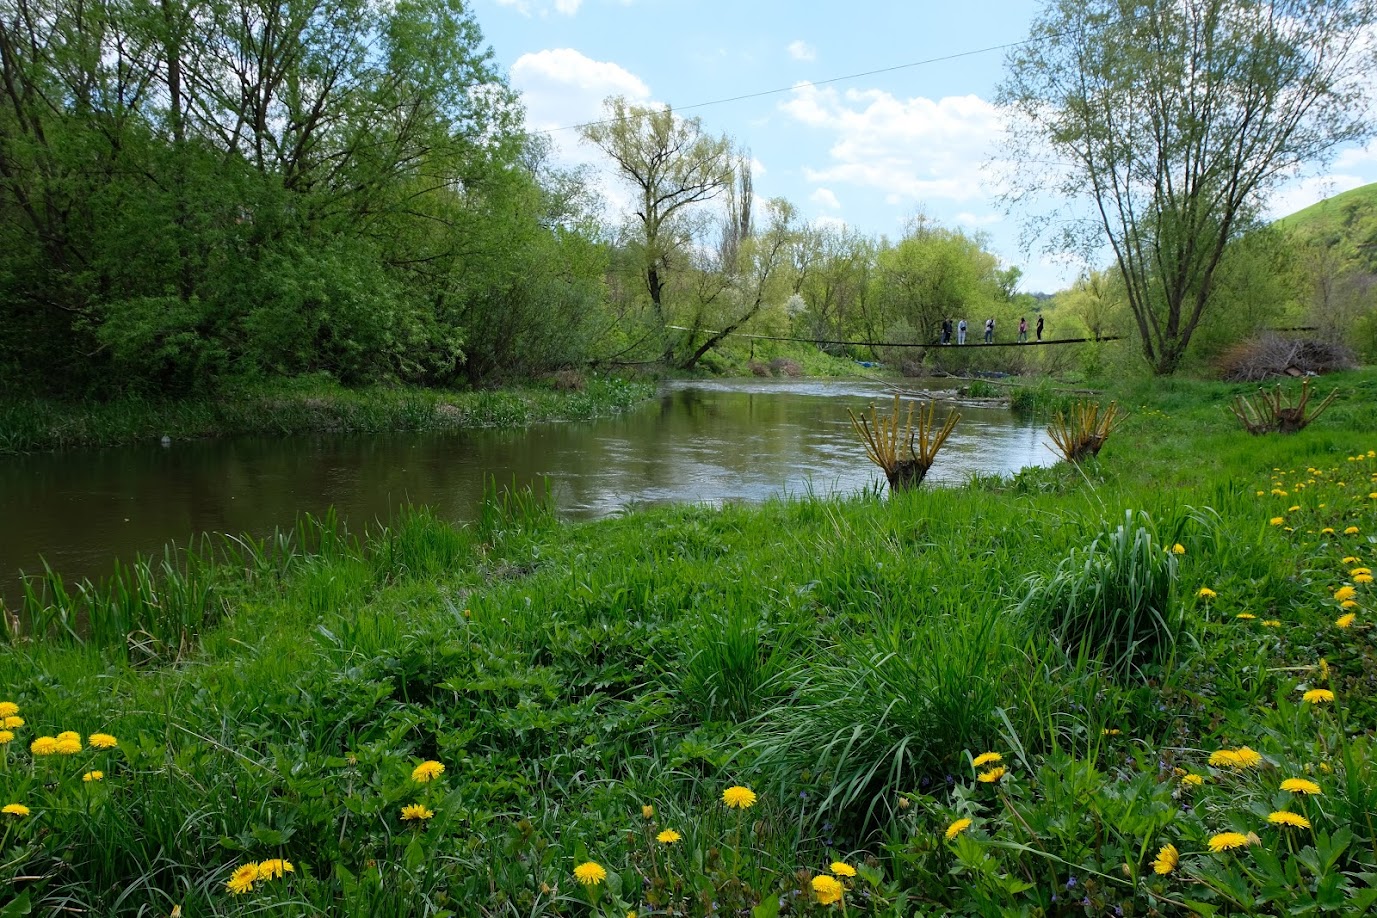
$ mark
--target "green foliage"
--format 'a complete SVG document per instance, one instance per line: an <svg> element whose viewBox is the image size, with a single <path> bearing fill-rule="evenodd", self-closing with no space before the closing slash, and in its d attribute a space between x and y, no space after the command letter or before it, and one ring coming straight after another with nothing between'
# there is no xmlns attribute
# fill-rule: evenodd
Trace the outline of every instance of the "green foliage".
<svg viewBox="0 0 1377 918"><path fill-rule="evenodd" d="M1049 576L1032 579L1024 606L1049 624L1053 634L1069 654L1097 658L1124 675L1150 664L1164 664L1174 651L1183 625L1181 608L1172 602L1176 562L1169 545L1158 544L1148 515L1128 511L1122 524L1103 532L1083 548L1073 549Z"/></svg>

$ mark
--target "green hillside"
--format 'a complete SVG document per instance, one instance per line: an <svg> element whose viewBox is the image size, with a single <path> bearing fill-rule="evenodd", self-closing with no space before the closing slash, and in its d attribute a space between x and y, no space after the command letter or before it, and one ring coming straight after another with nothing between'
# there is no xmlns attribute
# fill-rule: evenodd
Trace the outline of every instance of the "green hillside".
<svg viewBox="0 0 1377 918"><path fill-rule="evenodd" d="M1276 221L1277 226L1291 230L1303 238L1336 249L1344 259L1360 264L1369 271L1377 271L1377 183L1372 183L1334 196Z"/></svg>

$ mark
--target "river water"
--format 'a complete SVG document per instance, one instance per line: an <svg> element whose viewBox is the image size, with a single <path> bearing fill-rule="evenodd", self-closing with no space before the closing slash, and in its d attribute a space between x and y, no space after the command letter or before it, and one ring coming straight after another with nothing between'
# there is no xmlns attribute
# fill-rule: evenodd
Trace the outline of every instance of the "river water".
<svg viewBox="0 0 1377 918"><path fill-rule="evenodd" d="M667 383L649 403L620 416L591 422L541 425L522 430L252 438L180 442L3 458L0 467L0 597L14 604L21 571L41 571L41 557L68 580L107 575L115 558L126 560L202 532L269 534L275 527L290 527L299 513L321 514L332 505L352 527L390 518L403 504L426 504L447 520L474 520L487 478L527 485L548 477L561 515L570 519L598 518L638 506L763 500L781 495L854 493L883 483L851 429L847 411L890 402L885 386L868 381L760 380ZM962 483L974 473L1004 473L1055 461L1043 429L997 406L939 396L938 419L954 405L963 416L928 476L928 483Z"/></svg>

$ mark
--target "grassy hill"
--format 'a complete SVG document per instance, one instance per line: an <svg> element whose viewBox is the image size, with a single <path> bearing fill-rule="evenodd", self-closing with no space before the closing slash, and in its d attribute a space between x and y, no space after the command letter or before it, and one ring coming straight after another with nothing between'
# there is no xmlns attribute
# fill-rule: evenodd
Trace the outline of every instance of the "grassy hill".
<svg viewBox="0 0 1377 918"><path fill-rule="evenodd" d="M1305 239L1336 249L1343 259L1361 266L1370 272L1377 272L1377 183L1372 183L1334 196L1276 221L1277 226L1288 229Z"/></svg>

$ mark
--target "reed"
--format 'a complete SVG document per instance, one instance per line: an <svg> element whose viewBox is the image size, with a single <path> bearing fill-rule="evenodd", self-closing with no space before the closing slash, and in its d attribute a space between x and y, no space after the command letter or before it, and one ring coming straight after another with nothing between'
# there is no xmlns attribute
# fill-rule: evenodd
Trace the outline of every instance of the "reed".
<svg viewBox="0 0 1377 918"><path fill-rule="evenodd" d="M915 404L910 402L907 413L900 413L900 396L896 393L893 398L892 413L881 416L873 404L867 417L865 413L858 415L848 409L853 427L865 446L868 457L883 470L892 491L912 489L921 484L960 418L959 412L951 411L940 426L934 422L935 402L930 401L922 408L917 410L917 423L915 427Z"/></svg>

